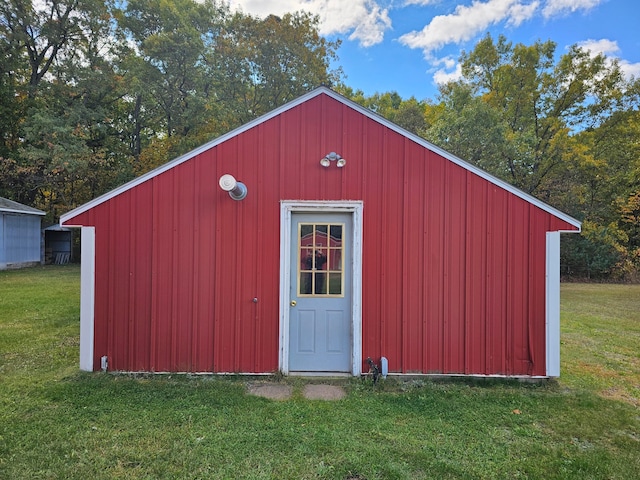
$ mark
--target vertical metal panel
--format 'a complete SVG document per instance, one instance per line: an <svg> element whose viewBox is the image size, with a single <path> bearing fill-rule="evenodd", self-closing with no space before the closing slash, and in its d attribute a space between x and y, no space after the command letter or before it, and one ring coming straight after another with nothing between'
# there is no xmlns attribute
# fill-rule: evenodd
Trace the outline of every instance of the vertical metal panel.
<svg viewBox="0 0 640 480"><path fill-rule="evenodd" d="M545 375L545 237L547 230L575 228L328 96L318 96L231 138L74 218L75 223L96 226L96 296L94 364L98 369L100 356L109 355L111 368L126 370L242 372L270 372L278 367L279 201L284 200L362 200L364 205L362 357L388 357L391 372ZM248 197L237 203L217 187L218 177L229 172L248 186ZM348 160L345 168L319 166L320 158L333 150Z"/></svg>
<svg viewBox="0 0 640 480"><path fill-rule="evenodd" d="M0 261L3 265L3 268L7 264L18 264L36 262L40 262L41 258L41 220L40 216L8 213L0 213Z"/></svg>
<svg viewBox="0 0 640 480"><path fill-rule="evenodd" d="M465 291L466 304L465 317L465 343L466 347L465 366L465 373L487 373L486 349L487 337L486 313L487 309L487 252L488 246L487 223L487 199L488 183L474 175L468 175L467 182L466 248L465 252L467 269Z"/></svg>
<svg viewBox="0 0 640 480"><path fill-rule="evenodd" d="M362 356L375 358L380 355L388 355L389 351L383 350L381 346L386 319L382 311L382 303L385 296L384 285L381 280L383 269L383 258L387 255L386 246L381 240L382 229L393 228L387 221L387 211L384 205L384 197L380 194L384 189L384 176L380 171L381 166L379 156L383 149L384 133L383 127L376 123L364 121L363 130L363 135L368 141L362 145L363 178L367 181L362 184L364 206L363 219L363 291L362 295L363 313L363 349ZM374 212L378 212L376 221L370 220ZM357 161L355 155L351 161ZM370 192L379 192L372 196ZM350 162L345 168L349 168Z"/></svg>
<svg viewBox="0 0 640 480"><path fill-rule="evenodd" d="M445 356L445 373L457 373L464 372L465 339L464 322L466 305L465 300L465 278L466 270L465 266L466 214L466 171L452 163L447 163L447 183L448 189L446 202L445 236L445 257L446 261L445 272L445 344L447 350Z"/></svg>
<svg viewBox="0 0 640 480"><path fill-rule="evenodd" d="M381 193L383 201L383 222L380 226L378 237L383 243L381 262L382 266L379 280L382 286L381 313L383 321L382 338L382 351L388 352L389 358L400 372L402 369L402 342L402 274L403 194L403 173L404 143L402 137L389 131L385 131L381 162L379 166L384 176L383 189ZM365 211L365 223L375 213Z"/></svg>
<svg viewBox="0 0 640 480"><path fill-rule="evenodd" d="M0 212L0 268L5 268L6 264L6 259L5 236L4 232L6 220L5 219L6 214Z"/></svg>
<svg viewBox="0 0 640 480"><path fill-rule="evenodd" d="M5 236L5 232L4 234L6 219L5 221L6 214L1 212L0 213L0 268L6 268L6 259Z"/></svg>
<svg viewBox="0 0 640 480"><path fill-rule="evenodd" d="M152 313L152 365L154 371L170 371L174 353L172 346L174 302L174 289L175 285L172 269L174 251L173 246L174 237L172 233L174 228L174 221L175 169L173 169L154 179L153 208L154 221L153 258L153 301L152 305L155 309Z"/></svg>
<svg viewBox="0 0 640 480"><path fill-rule="evenodd" d="M120 202L114 203L109 210L110 226L108 234L110 247L109 290L110 295L109 310L110 317L117 320L111 324L108 334L108 340L112 353L110 362L113 369L120 369L129 363L129 303L135 300L129 295L130 289L129 260L129 249L131 238L129 227L130 221L130 208L128 208L131 198L131 190L123 194ZM114 247L119 241L129 247L122 251Z"/></svg>
<svg viewBox="0 0 640 480"><path fill-rule="evenodd" d="M149 370L151 355L152 291L152 276L153 206L152 199L153 191L151 183L147 183L132 191L131 203L129 207L130 213L130 229L132 237L132 242L129 248L129 255L131 286L131 297L129 306L130 322L133 326L132 339L130 343L132 358L128 368L135 371ZM117 244L112 246L116 251L126 252L118 238Z"/></svg>
<svg viewBox="0 0 640 480"><path fill-rule="evenodd" d="M256 210L258 228L256 238L258 242L257 254L256 285L256 293L257 302L254 306L256 314L256 360L252 372L274 371L278 368L279 308L279 269L280 261L278 253L280 249L279 229L280 171L278 167L283 149L280 142L274 140L280 138L282 126L279 119L275 122L270 122L261 126L260 147L260 161L258 165L256 189L257 204L263 207Z"/></svg>
<svg viewBox="0 0 640 480"><path fill-rule="evenodd" d="M218 209L216 200L215 191L212 187L211 182L216 179L214 158L212 152L206 152L198 160L195 165L195 190L200 193L196 196L196 219L197 239L194 253L196 257L194 264L196 271L193 295L195 325L194 334L193 370L197 372L215 371L213 358L214 338L214 315L215 285L216 257L215 228Z"/></svg>
<svg viewBox="0 0 640 480"><path fill-rule="evenodd" d="M423 208L425 209L426 227L426 243L425 270L427 274L427 283L424 288L425 296L428 300L426 315L427 319L425 339L423 345L425 356L424 373L440 373L444 371L444 288L443 283L445 264L444 250L445 238L443 234L444 230L445 206L445 185L444 181L446 161L441 157L429 151L427 158L427 165L425 182L427 186L427 198ZM393 364L389 367L393 369Z"/></svg>
<svg viewBox="0 0 640 480"><path fill-rule="evenodd" d="M340 195L341 199L350 200L357 200L363 198L363 193L367 180L365 167L366 165L366 155L364 151L367 143L367 139L364 128L364 117L343 104L341 113L343 117L342 128L341 149L339 153L347 160L347 166L343 168L341 174L342 178Z"/></svg>
<svg viewBox="0 0 640 480"><path fill-rule="evenodd" d="M236 343L236 330L238 293L235 272L240 270L242 266L238 264L238 228L242 221L243 213L247 202L252 201L250 190L246 199L241 202L231 201L226 193L219 190L216 193L218 197L218 220L216 232L216 270L215 293L215 327L214 366L216 371L231 372L235 370L234 366ZM216 163L218 168L217 175L235 171L237 167L230 171L230 161L236 159L238 154L237 147L238 139L234 138L222 146L217 153ZM243 177L237 173L238 179ZM249 236L252 232L246 232Z"/></svg>
<svg viewBox="0 0 640 480"><path fill-rule="evenodd" d="M425 272L422 267L424 262L425 249L424 245L425 235L423 208L415 208L415 205L424 205L425 199L425 190L423 181L426 167L425 156L425 151L412 142L405 140L405 157L415 159L411 162L404 162L403 227L402 263L404 267L402 277L402 372L422 372L422 358L424 327L423 296L423 288Z"/></svg>
<svg viewBox="0 0 640 480"><path fill-rule="evenodd" d="M256 240L261 237L257 234L258 219L259 215L256 209L251 207L258 202L237 202L242 209L242 215L237 234L238 254L235 277L238 309L235 334L236 346L233 371L250 372L254 371L256 334L255 306L252 300L256 295L257 281L257 270L259 249ZM259 127L246 132L246 139L238 144L238 169L243 172L243 178L249 185L257 185L257 172L258 166L261 162L259 148ZM273 230L277 230L276 224Z"/></svg>
<svg viewBox="0 0 640 480"><path fill-rule="evenodd" d="M193 309L192 292L194 287L193 282L193 275L196 268L196 262L193 253L195 245L195 224L197 223L195 213L195 191L192 187L194 183L194 162L186 162L179 169L175 169L173 214L172 245L173 308L172 315L172 354L173 361L170 369L174 371L191 371L193 340L192 335Z"/></svg>
<svg viewBox="0 0 640 480"><path fill-rule="evenodd" d="M505 253L507 245L506 231L507 197L504 191L494 186L490 186L487 219L487 243L488 247L487 254L487 309L486 313L487 331L486 337L487 343L487 368L489 372L501 374L505 373L505 353L506 294L507 290Z"/></svg>
<svg viewBox="0 0 640 480"><path fill-rule="evenodd" d="M506 373L529 371L530 364L530 357L528 349L528 289L529 277L528 272L529 268L528 261L528 210L525 204L515 197L510 195L509 200L508 224L509 232L507 269L507 366Z"/></svg>

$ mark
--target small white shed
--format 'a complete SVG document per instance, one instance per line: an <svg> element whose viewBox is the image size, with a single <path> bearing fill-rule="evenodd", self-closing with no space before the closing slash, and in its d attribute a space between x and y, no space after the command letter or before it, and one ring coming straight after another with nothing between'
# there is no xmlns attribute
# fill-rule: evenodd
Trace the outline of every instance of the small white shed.
<svg viewBox="0 0 640 480"><path fill-rule="evenodd" d="M0 270L25 267L40 264L42 256L41 250L41 217L45 215L45 212L2 197L0 197Z"/></svg>

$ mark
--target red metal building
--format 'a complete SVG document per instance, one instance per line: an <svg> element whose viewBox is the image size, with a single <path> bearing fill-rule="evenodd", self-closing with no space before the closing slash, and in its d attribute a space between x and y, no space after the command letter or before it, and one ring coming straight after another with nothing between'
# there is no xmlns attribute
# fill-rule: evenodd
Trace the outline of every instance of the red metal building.
<svg viewBox="0 0 640 480"><path fill-rule="evenodd" d="M81 369L166 372L308 373L313 372L361 374L364 358L388 358L390 373L528 376L559 376L559 268L560 232L579 232L581 223L331 91L323 86L62 216L62 225L82 227ZM224 174L231 174L243 183L228 194L234 183Z"/></svg>

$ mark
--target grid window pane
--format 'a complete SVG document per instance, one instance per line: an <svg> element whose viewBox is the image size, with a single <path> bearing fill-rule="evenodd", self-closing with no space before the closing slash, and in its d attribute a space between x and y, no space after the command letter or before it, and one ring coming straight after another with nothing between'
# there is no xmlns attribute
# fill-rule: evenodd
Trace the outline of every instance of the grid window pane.
<svg viewBox="0 0 640 480"><path fill-rule="evenodd" d="M299 295L318 296L343 296L343 243L342 238L344 231L344 224L338 224L323 223L317 224L313 223L305 224L300 223L299 227L298 244L297 248L298 254L298 291Z"/></svg>
<svg viewBox="0 0 640 480"><path fill-rule="evenodd" d="M342 273L329 273L329 294L334 295L338 295L342 294Z"/></svg>
<svg viewBox="0 0 640 480"><path fill-rule="evenodd" d="M306 272L301 272L299 276L299 286L300 294L311 294L313 291L312 277L312 273Z"/></svg>

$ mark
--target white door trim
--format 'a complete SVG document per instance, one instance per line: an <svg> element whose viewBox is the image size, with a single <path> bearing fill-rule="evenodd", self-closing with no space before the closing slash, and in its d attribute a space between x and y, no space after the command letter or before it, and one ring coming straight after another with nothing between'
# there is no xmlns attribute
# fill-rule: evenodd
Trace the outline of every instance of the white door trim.
<svg viewBox="0 0 640 480"><path fill-rule="evenodd" d="M352 215L353 231L351 240L352 244L353 260L351 267L352 271L352 301L351 314L352 324L351 328L352 338L352 375L357 376L361 374L362 354L362 248L363 216L363 203L359 201L281 201L280 218L280 300L279 370L284 374L289 374L289 355L290 287L291 229L292 213L348 213Z"/></svg>

